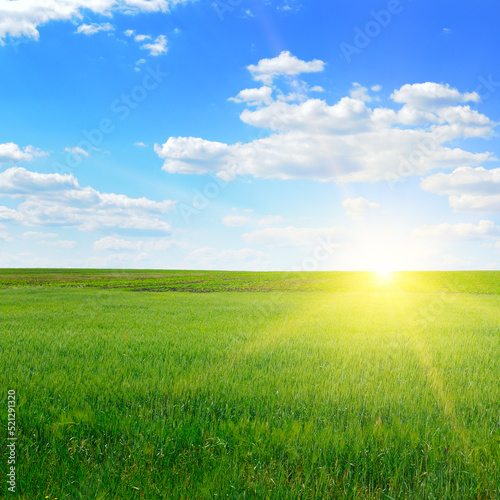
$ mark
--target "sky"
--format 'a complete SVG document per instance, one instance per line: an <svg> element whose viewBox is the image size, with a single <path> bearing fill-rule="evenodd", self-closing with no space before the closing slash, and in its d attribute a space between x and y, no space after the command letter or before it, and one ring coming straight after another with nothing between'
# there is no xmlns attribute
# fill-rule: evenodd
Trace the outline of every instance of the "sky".
<svg viewBox="0 0 500 500"><path fill-rule="evenodd" d="M0 0L0 267L47 267L260 270L435 270L500 269L500 138L500 66L498 60L500 8L495 1L363 0L352 2L332 0L139 0Z"/></svg>

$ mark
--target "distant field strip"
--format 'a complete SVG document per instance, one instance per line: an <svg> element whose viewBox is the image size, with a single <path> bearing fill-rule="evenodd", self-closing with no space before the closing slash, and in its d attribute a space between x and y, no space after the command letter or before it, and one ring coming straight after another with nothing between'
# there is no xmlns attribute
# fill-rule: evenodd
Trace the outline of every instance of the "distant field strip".
<svg viewBox="0 0 500 500"><path fill-rule="evenodd" d="M45 286L67 288L123 289L137 291L180 291L202 293L221 291L245 292L250 291L317 291L354 292L390 291L500 294L500 271L414 272L394 272L389 280L381 280L377 273L369 272L262 272L194 271L63 269L0 269L0 289L19 287L34 287Z"/></svg>

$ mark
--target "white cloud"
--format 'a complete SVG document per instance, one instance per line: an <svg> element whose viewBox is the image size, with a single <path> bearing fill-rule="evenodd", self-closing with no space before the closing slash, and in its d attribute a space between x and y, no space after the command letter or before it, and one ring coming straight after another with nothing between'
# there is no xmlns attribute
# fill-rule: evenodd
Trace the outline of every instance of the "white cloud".
<svg viewBox="0 0 500 500"><path fill-rule="evenodd" d="M301 131L305 132L311 129L316 132L329 132L333 131L342 132L370 130L373 126L370 122L370 109L361 101L345 97L333 106L329 106L325 101L318 99L311 99L299 104L291 104L281 101L274 102L256 110L245 109L240 116L242 121L253 126L282 132Z"/></svg>
<svg viewBox="0 0 500 500"><path fill-rule="evenodd" d="M284 220L283 216L269 215L258 221L259 226L269 226L273 225L278 224L284 221Z"/></svg>
<svg viewBox="0 0 500 500"><path fill-rule="evenodd" d="M249 65L247 68L251 73L255 81L262 81L265 85L270 85L275 77L282 75L297 75L302 73L319 72L323 71L325 63L319 60L314 60L309 62L303 61L294 56L288 51L282 51L278 57L270 59L263 59L259 61L257 65Z"/></svg>
<svg viewBox="0 0 500 500"><path fill-rule="evenodd" d="M122 0L120 6L120 2L117 2L118 6L127 14L131 14L133 15L140 12L168 12L171 6L188 1L186 0Z"/></svg>
<svg viewBox="0 0 500 500"><path fill-rule="evenodd" d="M135 146L140 147L147 147L147 145L145 143L141 142L138 142L134 143Z"/></svg>
<svg viewBox="0 0 500 500"><path fill-rule="evenodd" d="M159 35L154 41L150 43L144 44L140 47L141 49L148 50L151 56L158 56L167 52L167 38L163 35Z"/></svg>
<svg viewBox="0 0 500 500"><path fill-rule="evenodd" d="M49 154L30 145L22 149L15 143L10 142L0 144L0 164L19 162L32 161L37 157L42 157Z"/></svg>
<svg viewBox="0 0 500 500"><path fill-rule="evenodd" d="M39 243L50 247L69 249L75 248L77 245L76 241L63 240L49 241L43 240Z"/></svg>
<svg viewBox="0 0 500 500"><path fill-rule="evenodd" d="M74 189L79 188L78 182L72 174L47 174L32 172L20 167L12 167L0 173L0 195L4 195L19 196L34 193L38 191L50 191L70 189Z"/></svg>
<svg viewBox="0 0 500 500"><path fill-rule="evenodd" d="M259 89L247 89L233 99L252 105L262 103L257 109L246 108L239 117L245 123L264 130L267 136L247 143L226 144L192 137L171 137L162 145L155 145L156 153L165 160L163 169L171 173L200 174L214 172L218 175L252 175L258 178L298 179L304 178L322 181L355 182L389 180L411 175L422 175L436 168L455 168L459 166L475 166L495 158L488 152L470 152L450 145L451 141L472 137L490 138L497 124L467 106L449 106L451 96L445 99L447 91L457 100L471 99L446 86L438 85L446 90L444 98L434 98L433 105L418 109L405 105L399 110L381 107L370 108L363 100L344 97L332 106L320 99L309 99L299 103L292 103L281 100L265 102L259 100L264 94L258 94ZM407 89L401 94L411 100ZM438 101L447 105L441 108L437 107Z"/></svg>
<svg viewBox="0 0 500 500"><path fill-rule="evenodd" d="M500 237L500 227L493 222L488 220L482 220L476 225L469 223L461 223L453 225L446 223L435 225L425 225L415 229L412 233L412 237L419 239L448 240L446 241L472 240L477 240L485 238Z"/></svg>
<svg viewBox="0 0 500 500"><path fill-rule="evenodd" d="M9 242L13 240L7 232L5 231L6 227L5 225L1 224L0 225L0 240L2 240L5 242Z"/></svg>
<svg viewBox="0 0 500 500"><path fill-rule="evenodd" d="M421 187L427 191L439 194L454 195L470 194L483 195L500 194L500 168L487 170L483 167L472 168L470 167L461 167L448 174L441 173L432 175L422 180Z"/></svg>
<svg viewBox="0 0 500 500"><path fill-rule="evenodd" d="M158 56L167 53L168 50L167 45L167 38L163 35L159 35L158 37L149 43L143 43L140 47L141 49L149 51L149 55L154 56ZM152 40L152 36L145 34L135 34L135 30L127 30L123 33L129 37L134 37L134 42L140 43L144 42L148 40ZM140 70L139 66L145 63L146 61L143 57L135 63L135 70L138 71Z"/></svg>
<svg viewBox="0 0 500 500"><path fill-rule="evenodd" d="M449 86L449 84L440 84L432 82L426 82L424 83L403 85L399 90L394 91L391 97L395 102L407 104L414 108L419 109L433 110L466 102L480 102L480 97L476 92L466 93L461 93L456 89Z"/></svg>
<svg viewBox="0 0 500 500"><path fill-rule="evenodd" d="M189 0L52 0L48 2L37 2L29 0L20 0L16 1L3 1L0 5L0 44L6 36L17 37L25 37L38 40L39 34L38 27L51 21L78 20L83 18L84 12L111 16L114 12L132 15L142 12L168 12L170 7Z"/></svg>
<svg viewBox="0 0 500 500"><path fill-rule="evenodd" d="M295 0L284 0L283 4L278 4L276 7L277 11L280 11L289 14L299 12L302 7L302 5Z"/></svg>
<svg viewBox="0 0 500 500"><path fill-rule="evenodd" d="M230 147L225 144L191 137L181 137L177 138L171 137L162 145L155 144L154 149L160 158L165 159L163 170L172 173L182 173L186 174L199 173L206 173L213 170L213 164L223 160L223 158L230 152Z"/></svg>
<svg viewBox="0 0 500 500"><path fill-rule="evenodd" d="M174 240L163 238L157 238L146 241L140 240L127 240L111 236L105 237L93 243L93 249L98 251L117 250L127 250L139 252L145 252L147 253L167 250L176 247L186 247L186 243L179 242Z"/></svg>
<svg viewBox="0 0 500 500"><path fill-rule="evenodd" d="M115 30L114 26L109 23L92 23L90 24L83 24L78 27L76 33L80 34L89 35L93 35L101 31L107 32Z"/></svg>
<svg viewBox="0 0 500 500"><path fill-rule="evenodd" d="M372 101L373 99L368 93L368 88L362 86L358 83L354 81L353 86L353 87L350 91L350 96L352 99L356 99L361 101L368 102Z"/></svg>
<svg viewBox="0 0 500 500"><path fill-rule="evenodd" d="M0 206L0 220L9 220L18 221L22 219L22 218L21 214L16 211L16 210L8 208L4 206Z"/></svg>
<svg viewBox="0 0 500 500"><path fill-rule="evenodd" d="M259 88L245 89L239 92L237 96L233 98L229 98L230 101L233 101L238 103L245 102L250 105L255 106L260 105L264 103L270 104L272 101L271 93L272 95L272 88L267 86L263 86Z"/></svg>
<svg viewBox="0 0 500 500"><path fill-rule="evenodd" d="M87 157L89 157L89 153L85 150L77 146L73 147L67 147L64 149L64 153L65 152L76 155Z"/></svg>
<svg viewBox="0 0 500 500"><path fill-rule="evenodd" d="M193 251L186 257L185 261L189 266L193 266L197 268L209 269L260 270L265 269L269 264L269 254L249 248L236 249L225 249L219 251L209 247L204 247Z"/></svg>
<svg viewBox="0 0 500 500"><path fill-rule="evenodd" d="M141 66L146 63L146 59L142 58L138 60L137 60L135 64L134 70L138 72L139 70L140 72L140 66Z"/></svg>
<svg viewBox="0 0 500 500"><path fill-rule="evenodd" d="M476 212L500 212L500 168L488 170L483 167L474 168L468 167L461 167L456 169L450 174L441 173L432 175L422 180L421 186L424 190L441 195L448 195L450 205L455 211Z"/></svg>
<svg viewBox="0 0 500 500"><path fill-rule="evenodd" d="M227 227L239 227L247 223L249 219L248 217L235 215L227 215L222 218L222 223Z"/></svg>
<svg viewBox="0 0 500 500"><path fill-rule="evenodd" d="M468 212L477 213L496 212L500 212L500 194L495 195L472 195L450 196L449 199L450 206L457 212Z"/></svg>
<svg viewBox="0 0 500 500"><path fill-rule="evenodd" d="M373 202L371 202L362 197L359 197L354 199L349 198L344 200L341 202L342 206L346 209L346 215L351 218L359 220L367 212L372 210L376 210L380 208L380 204Z"/></svg>
<svg viewBox="0 0 500 500"><path fill-rule="evenodd" d="M14 199L23 199L15 209L0 206L0 219L11 220L24 225L75 227L83 231L87 231L103 228L117 228L132 230L170 232L170 225L160 218L175 207L175 202L168 200L158 202L144 198L130 198L124 195L112 193L102 193L90 187L81 188L73 174L42 174L28 171L23 168L14 167L0 173L0 196L8 196Z"/></svg>
<svg viewBox="0 0 500 500"><path fill-rule="evenodd" d="M331 241L339 241L347 234L347 230L342 227L318 228L298 228L290 226L285 228L268 228L254 231L250 233L244 233L242 236L244 243L280 247L305 247L317 245L320 238L328 239L331 244Z"/></svg>
<svg viewBox="0 0 500 500"><path fill-rule="evenodd" d="M44 238L57 238L59 235L56 233L50 233L33 231L23 232L23 238L35 238L39 239Z"/></svg>

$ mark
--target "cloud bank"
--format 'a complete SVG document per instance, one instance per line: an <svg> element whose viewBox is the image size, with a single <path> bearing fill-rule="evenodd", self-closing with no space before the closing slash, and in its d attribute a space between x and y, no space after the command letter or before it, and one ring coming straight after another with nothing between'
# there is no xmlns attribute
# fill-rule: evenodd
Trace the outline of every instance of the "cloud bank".
<svg viewBox="0 0 500 500"><path fill-rule="evenodd" d="M163 169L169 173L202 174L213 172L219 175L250 175L257 178L332 180L339 182L370 182L394 179L412 175L422 175L439 168L475 167L494 158L490 152L472 152L453 146L460 139L491 137L497 124L468 105L480 101L476 92L462 92L447 85L430 82L404 85L390 94L394 107L369 107L365 87L356 86L357 91L330 105L324 100L305 96L308 86L299 82L300 92L286 95L271 83L279 76L323 71L324 65L321 61L301 61L286 51L276 58L262 60L257 64L248 67L254 79L264 82L264 87L244 89L230 100L247 106L239 116L243 122L260 130L265 137L246 143L227 144L195 137L170 137L162 144L155 144L155 151L164 162ZM380 87L373 85L372 90L380 93Z"/></svg>
<svg viewBox="0 0 500 500"><path fill-rule="evenodd" d="M14 1L4 1L0 3L0 43L5 43L4 39L8 36L13 38L24 37L39 40L38 28L46 23L54 21L65 21L82 19L85 14L91 13L109 16L115 13L132 15L143 12L167 12L176 5L190 0L53 0L42 2L34 0L18 0ZM107 29L93 25L82 25L80 33L90 35Z"/></svg>
<svg viewBox="0 0 500 500"><path fill-rule="evenodd" d="M131 198L124 195L112 193L102 193L90 187L80 187L76 178L71 174L48 174L32 172L22 168L14 167L0 173L0 197L7 197L20 201L15 209L0 205L0 220L8 220L26 226L73 227L83 231L89 231L109 228L166 233L171 231L170 225L162 219L163 215L174 209L175 202L170 200L156 201L145 198Z"/></svg>

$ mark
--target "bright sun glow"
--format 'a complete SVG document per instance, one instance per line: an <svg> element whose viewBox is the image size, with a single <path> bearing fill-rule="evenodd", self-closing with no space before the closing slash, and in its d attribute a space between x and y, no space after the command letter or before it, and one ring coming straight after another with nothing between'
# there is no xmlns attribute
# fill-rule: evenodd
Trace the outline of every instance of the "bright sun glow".
<svg viewBox="0 0 500 500"><path fill-rule="evenodd" d="M386 280L390 279L392 271L389 269L385 267L380 267L382 268L377 269L377 273L380 279Z"/></svg>
<svg viewBox="0 0 500 500"><path fill-rule="evenodd" d="M346 244L340 257L339 262L344 270L370 271L382 281L390 281L393 277L393 272L405 270L416 270L421 267L426 254L416 242L394 230L375 227L367 229L355 240Z"/></svg>

